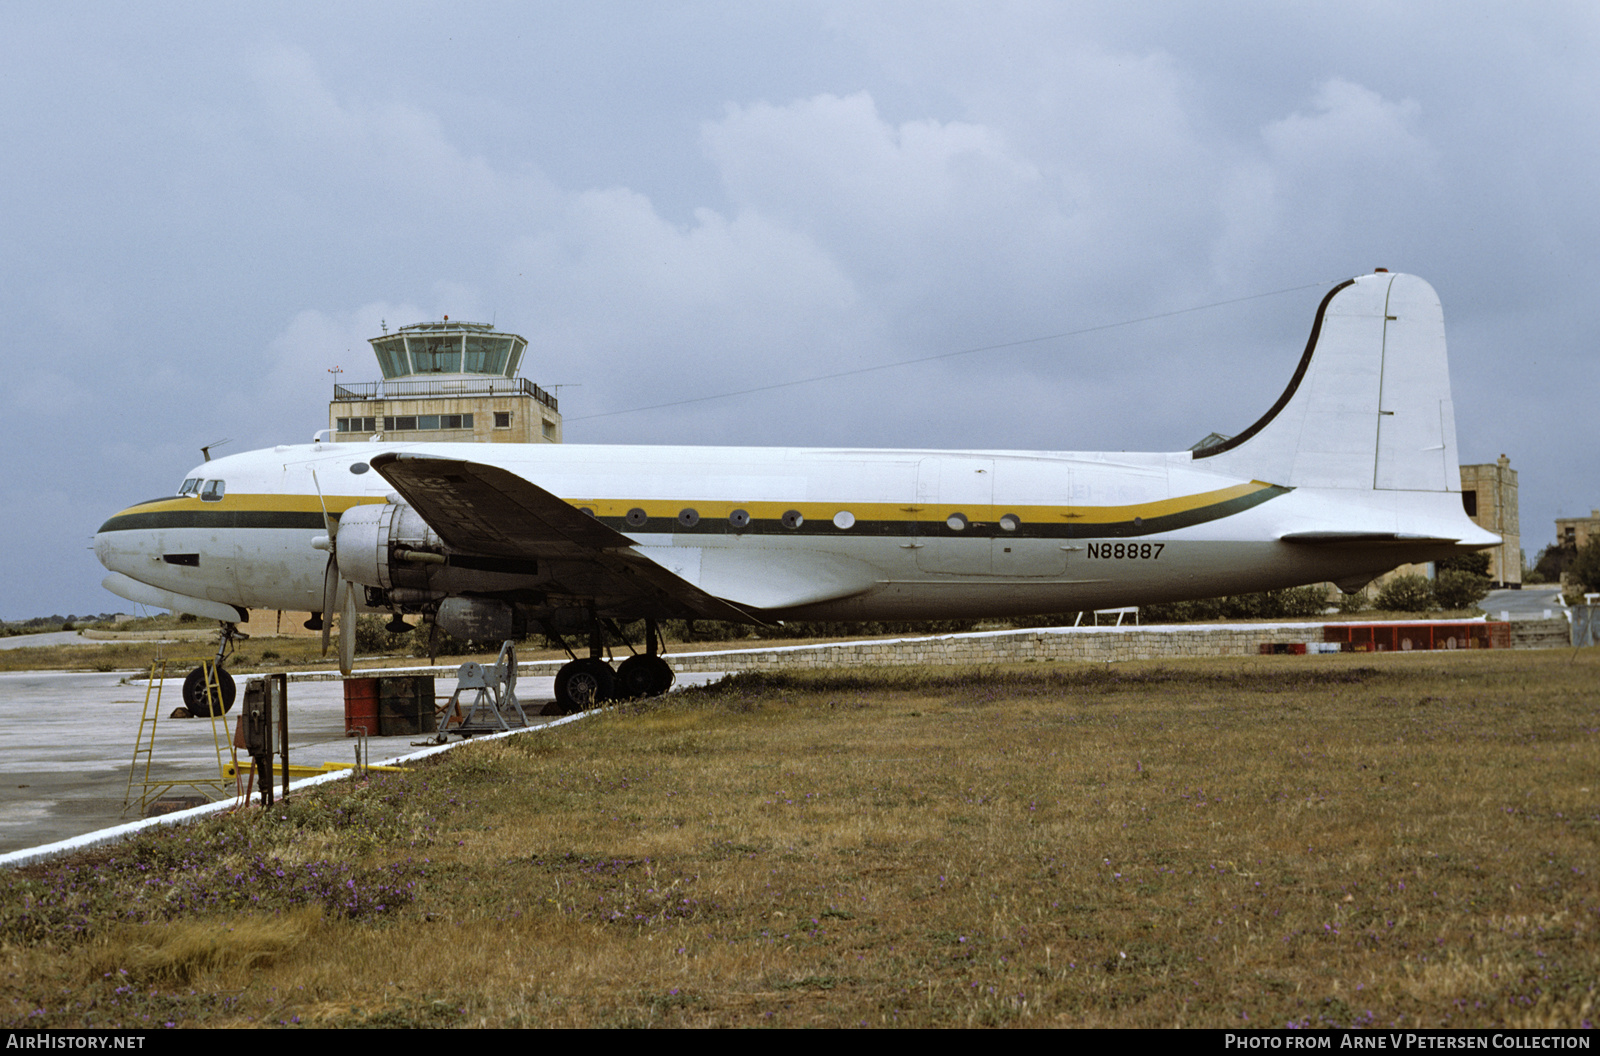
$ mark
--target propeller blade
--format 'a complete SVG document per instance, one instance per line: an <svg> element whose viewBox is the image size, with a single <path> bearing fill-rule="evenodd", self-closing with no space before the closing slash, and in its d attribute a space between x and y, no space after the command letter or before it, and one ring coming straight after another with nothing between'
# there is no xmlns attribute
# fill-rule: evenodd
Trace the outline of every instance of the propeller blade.
<svg viewBox="0 0 1600 1056"><path fill-rule="evenodd" d="M344 593L340 622L339 667L342 675L350 676L353 666L356 636L357 606L357 589L355 585L341 580L340 586Z"/></svg>
<svg viewBox="0 0 1600 1056"><path fill-rule="evenodd" d="M322 611L321 616L322 655L326 656L329 650L332 621L338 602L337 592L341 582L338 572L336 556L331 553L325 569Z"/></svg>
<svg viewBox="0 0 1600 1056"><path fill-rule="evenodd" d="M336 540L338 521L330 515L320 485L315 468L310 471L322 510L330 544L333 544Z"/></svg>

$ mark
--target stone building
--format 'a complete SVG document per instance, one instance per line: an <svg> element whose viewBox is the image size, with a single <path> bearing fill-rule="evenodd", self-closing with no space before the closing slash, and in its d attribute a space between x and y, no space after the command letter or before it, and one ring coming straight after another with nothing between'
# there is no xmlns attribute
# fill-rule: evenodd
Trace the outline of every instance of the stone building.
<svg viewBox="0 0 1600 1056"><path fill-rule="evenodd" d="M562 423L556 398L518 374L527 343L520 335L498 332L492 325L445 320L411 325L369 340L378 359L382 381L335 385L327 423L335 442L374 440L400 441L560 443Z"/></svg>
<svg viewBox="0 0 1600 1056"><path fill-rule="evenodd" d="M1502 544L1485 552L1490 558L1489 578L1496 587L1520 587L1522 580L1522 556L1520 542L1517 471L1510 468L1508 456L1502 454L1496 463L1460 466L1463 504L1468 515L1481 527L1503 537Z"/></svg>
<svg viewBox="0 0 1600 1056"><path fill-rule="evenodd" d="M1593 509L1588 517L1556 518L1557 533L1556 538L1558 545L1581 549L1593 538L1600 534L1600 509Z"/></svg>

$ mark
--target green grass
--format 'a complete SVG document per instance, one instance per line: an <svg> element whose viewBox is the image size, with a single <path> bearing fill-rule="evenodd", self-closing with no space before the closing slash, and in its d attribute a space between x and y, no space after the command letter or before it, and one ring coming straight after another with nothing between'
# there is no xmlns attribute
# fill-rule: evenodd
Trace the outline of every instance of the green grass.
<svg viewBox="0 0 1600 1056"><path fill-rule="evenodd" d="M200 1024L654 1026L1581 1026L1594 1021L1600 965L1600 815L1598 650L1308 657L747 676L558 729L465 748L417 771L162 835L75 862L12 873L0 898L0 1016L9 1026Z"/></svg>

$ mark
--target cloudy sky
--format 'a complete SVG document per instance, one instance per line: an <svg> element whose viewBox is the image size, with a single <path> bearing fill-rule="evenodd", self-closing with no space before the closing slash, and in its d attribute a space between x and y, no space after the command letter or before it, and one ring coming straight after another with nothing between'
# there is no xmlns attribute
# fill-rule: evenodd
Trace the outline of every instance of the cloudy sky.
<svg viewBox="0 0 1600 1056"><path fill-rule="evenodd" d="M389 326L442 317L489 321L530 338L526 376L559 391L568 441L1172 451L1252 423L1287 383L1325 289L1374 266L1413 272L1433 282L1444 302L1463 462L1509 457L1520 472L1523 541L1530 558L1554 536L1553 518L1600 506L1600 462L1590 452L1600 376L1591 336L1600 231L1600 22L1593 5L1045 3L278 3L267 5L24 3L0 4L0 127L0 434L8 457L0 481L0 618L121 610L87 544L110 512L175 489L206 443L231 437L223 453L306 439L326 422L332 367L347 381L378 377L366 338ZM699 397L1093 328L1091 332L730 398Z"/></svg>

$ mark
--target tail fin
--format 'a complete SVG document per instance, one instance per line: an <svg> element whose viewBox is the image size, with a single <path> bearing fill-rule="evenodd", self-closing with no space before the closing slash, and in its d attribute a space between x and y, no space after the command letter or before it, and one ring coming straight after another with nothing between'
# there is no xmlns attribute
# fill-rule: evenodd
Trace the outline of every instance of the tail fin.
<svg viewBox="0 0 1600 1056"><path fill-rule="evenodd" d="M1437 294L1427 282L1410 275L1381 272L1346 281L1329 292L1318 309L1308 344L1290 385L1268 413L1242 433L1225 442L1195 452L1194 460L1211 459L1210 468L1283 486L1397 491L1460 492L1460 478L1442 312Z"/></svg>

